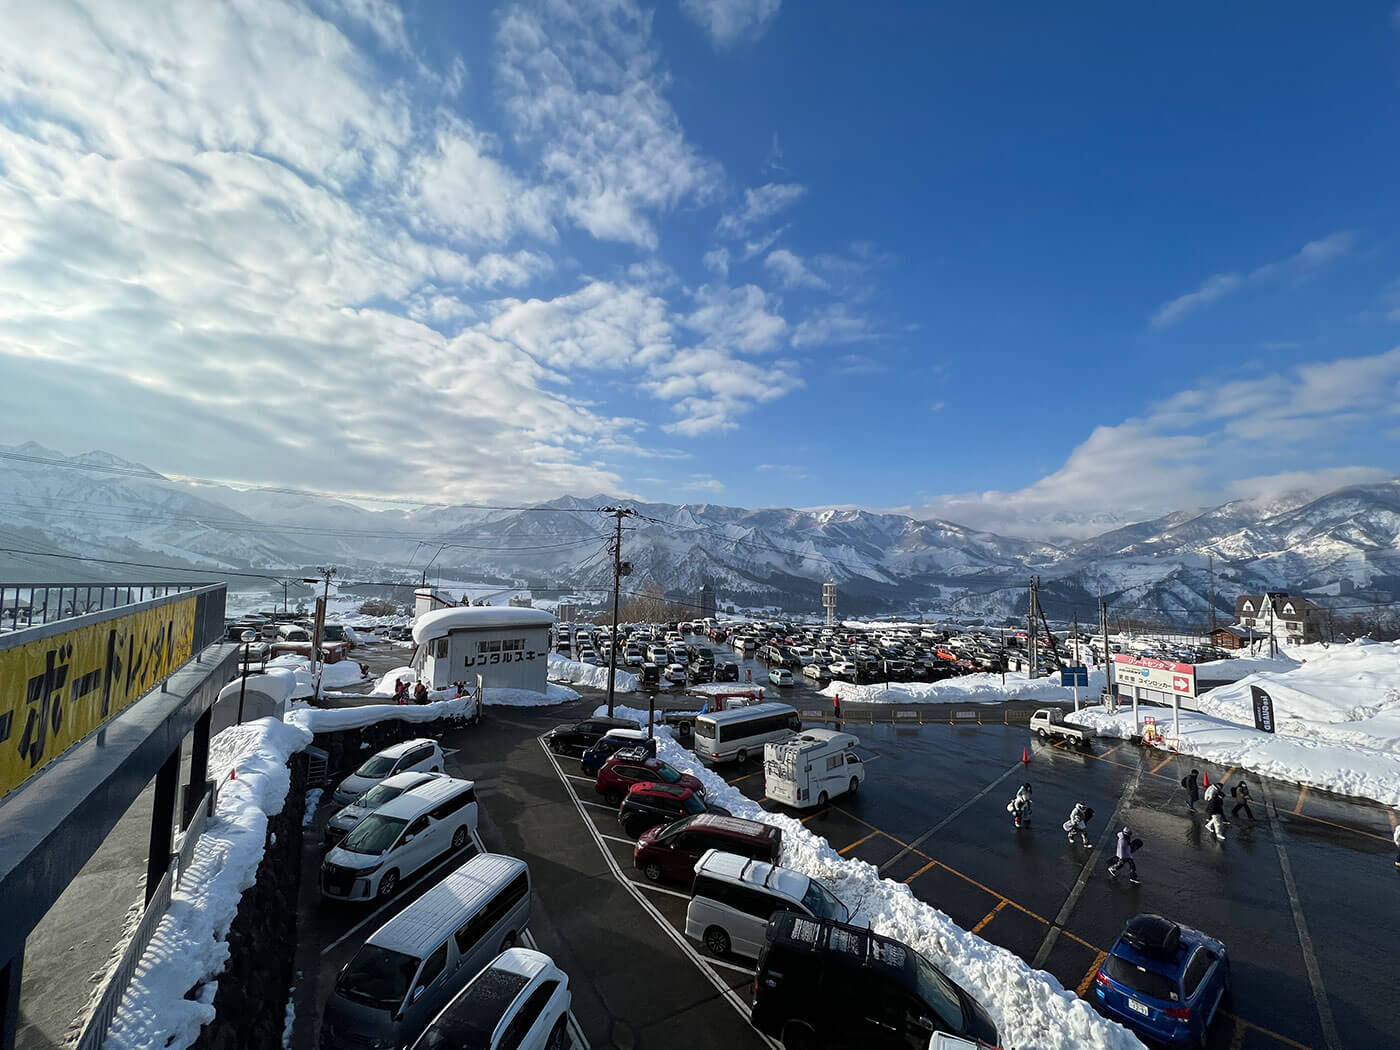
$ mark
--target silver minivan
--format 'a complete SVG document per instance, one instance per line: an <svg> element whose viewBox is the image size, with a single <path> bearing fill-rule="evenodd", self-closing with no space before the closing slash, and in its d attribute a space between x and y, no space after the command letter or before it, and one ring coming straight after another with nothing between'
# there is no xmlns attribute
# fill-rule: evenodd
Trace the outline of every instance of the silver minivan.
<svg viewBox="0 0 1400 1050"><path fill-rule="evenodd" d="M524 860L486 852L471 859L373 933L338 976L323 1015L322 1046L342 1050L364 1050L369 1047L391 1050L409 1045L448 1002L494 958L517 943L531 916L531 886L528 867Z"/></svg>
<svg viewBox="0 0 1400 1050"><path fill-rule="evenodd" d="M686 911L685 935L704 944L713 955L735 954L757 959L764 944L766 925L775 913L785 910L841 922L849 922L849 909L820 882L794 870L711 848L696 862L692 898Z"/></svg>

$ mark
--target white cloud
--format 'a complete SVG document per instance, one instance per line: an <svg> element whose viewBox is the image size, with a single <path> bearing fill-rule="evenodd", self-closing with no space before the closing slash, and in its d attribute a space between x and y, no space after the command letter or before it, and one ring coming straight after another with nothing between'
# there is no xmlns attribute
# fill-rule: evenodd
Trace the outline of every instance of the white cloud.
<svg viewBox="0 0 1400 1050"><path fill-rule="evenodd" d="M680 7L683 13L705 31L717 49L726 49L741 41L750 42L757 39L765 33L779 12L781 0L680 0Z"/></svg>
<svg viewBox="0 0 1400 1050"><path fill-rule="evenodd" d="M778 345L786 332L786 320L776 312L776 305L766 293L753 284L732 288L719 284L706 284L696 292L697 309L684 319L686 326L702 334L708 344L728 350L759 352L770 350Z"/></svg>
<svg viewBox="0 0 1400 1050"><path fill-rule="evenodd" d="M687 140L665 93L668 82L651 38L651 18L632 0L616 0L606 5L575 4L565 0L514 3L500 19L496 42L505 105L520 144L535 151L546 180L561 187L564 211L573 223L597 238L655 249L659 238L649 216L691 200L703 202L717 194L722 175L717 164L700 156Z"/></svg>
<svg viewBox="0 0 1400 1050"><path fill-rule="evenodd" d="M792 363L784 360L765 361L761 366L717 349L703 347L680 352L669 362L653 370L653 377L644 384L648 392L674 403L682 417L663 427L666 431L686 436L729 431L737 427L736 418L751 409L754 404L772 401L803 385Z"/></svg>
<svg viewBox="0 0 1400 1050"><path fill-rule="evenodd" d="M723 278L728 277L729 267L729 251L724 248L717 248L706 252L703 257L703 263L706 268Z"/></svg>
<svg viewBox="0 0 1400 1050"><path fill-rule="evenodd" d="M851 312L844 304L835 304L815 311L795 327L791 344L797 348L812 346L855 343L875 339L878 335L868 318Z"/></svg>
<svg viewBox="0 0 1400 1050"><path fill-rule="evenodd" d="M1260 284L1277 280L1299 279L1349 253L1357 240L1353 233L1342 231L1305 244L1297 253L1284 259L1262 265L1244 275L1232 272L1216 274L1208 278L1197 288L1164 304L1151 318L1152 326L1159 329L1168 327L1194 311L1226 297L1249 284Z"/></svg>
<svg viewBox="0 0 1400 1050"><path fill-rule="evenodd" d="M861 374L875 374L888 370L888 365L883 362L865 354L850 353L842 355L837 361L834 370L836 374L854 375Z"/></svg>
<svg viewBox="0 0 1400 1050"><path fill-rule="evenodd" d="M717 226L717 232L722 236L734 238L744 237L755 227L763 224L775 216L798 202L806 193L806 187L793 183L768 183L761 187L746 189L743 202L737 210L725 213Z"/></svg>
<svg viewBox="0 0 1400 1050"><path fill-rule="evenodd" d="M499 312L483 329L493 338L514 344L538 362L564 372L577 368L606 370L653 365L669 359L674 352L670 314L665 301L641 289L596 280L576 292L547 300L503 300L495 305Z"/></svg>
<svg viewBox="0 0 1400 1050"><path fill-rule="evenodd" d="M825 289L828 283L811 270L800 256L786 249L779 249L770 253L763 263L785 289L809 288Z"/></svg>

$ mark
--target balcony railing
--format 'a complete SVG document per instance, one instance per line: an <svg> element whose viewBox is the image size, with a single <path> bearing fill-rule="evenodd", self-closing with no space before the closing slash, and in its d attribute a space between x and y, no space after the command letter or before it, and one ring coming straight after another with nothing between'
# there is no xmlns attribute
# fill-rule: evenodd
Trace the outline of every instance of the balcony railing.
<svg viewBox="0 0 1400 1050"><path fill-rule="evenodd" d="M53 623L63 620L207 587L208 581L186 581L169 583L41 583L10 585L0 584L0 634Z"/></svg>

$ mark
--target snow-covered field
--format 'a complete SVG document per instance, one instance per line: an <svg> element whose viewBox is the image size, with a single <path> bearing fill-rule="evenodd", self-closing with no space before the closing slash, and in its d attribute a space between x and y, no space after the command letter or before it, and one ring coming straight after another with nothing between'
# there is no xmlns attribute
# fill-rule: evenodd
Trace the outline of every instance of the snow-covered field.
<svg viewBox="0 0 1400 1050"><path fill-rule="evenodd" d="M1139 1040L1126 1029L1102 1017L1048 973L1035 970L1018 957L958 927L947 915L915 897L907 885L880 877L876 868L864 861L843 857L797 819L766 811L706 767L672 739L668 727L656 727L661 758L704 781L707 798L730 809L734 815L775 825L783 830L782 864L824 881L852 909L854 920L915 947L984 1005L998 1026L1004 1046L1024 1050L1083 1050L1087 1048L1142 1049ZM616 715L645 721L646 711L619 708ZM594 714L606 714L601 706Z"/></svg>
<svg viewBox="0 0 1400 1050"><path fill-rule="evenodd" d="M123 998L106 1044L112 1050L182 1050L194 1042L202 1026L213 1019L217 978L228 958L227 935L244 891L252 884L264 851L268 817L282 810L290 783L287 759L310 742L311 734L299 726L268 718L226 729L211 740L209 774L220 782L216 812L194 850L187 877L181 879ZM237 768L237 779L228 779L229 770Z"/></svg>
<svg viewBox="0 0 1400 1050"><path fill-rule="evenodd" d="M1023 672L1006 672L1004 683L1001 673L978 673L936 682L876 683L857 686L844 682L833 681L819 691L823 696L832 697L838 695L845 701L880 703L930 702L935 703L994 703L1012 699L1071 701L1074 697L1074 689L1060 686L1058 677L1031 679ZM1080 700L1097 699L1106 683L1102 669L1091 669L1088 678L1089 686L1078 689Z"/></svg>
<svg viewBox="0 0 1400 1050"><path fill-rule="evenodd" d="M547 676L550 681L582 686L595 689L607 689L609 671L606 666L597 666L569 659L552 652L548 658ZM640 685L639 677L619 667L615 671L614 692L634 692Z"/></svg>

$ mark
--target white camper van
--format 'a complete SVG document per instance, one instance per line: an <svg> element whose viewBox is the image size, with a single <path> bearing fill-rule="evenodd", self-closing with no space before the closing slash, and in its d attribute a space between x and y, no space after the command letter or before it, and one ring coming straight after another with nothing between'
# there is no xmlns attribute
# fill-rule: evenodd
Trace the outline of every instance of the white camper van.
<svg viewBox="0 0 1400 1050"><path fill-rule="evenodd" d="M827 729L808 729L792 740L764 744L765 793L770 798L793 808L806 808L826 804L829 799L844 793L854 794L865 777L864 763L854 750L859 741L853 734Z"/></svg>

